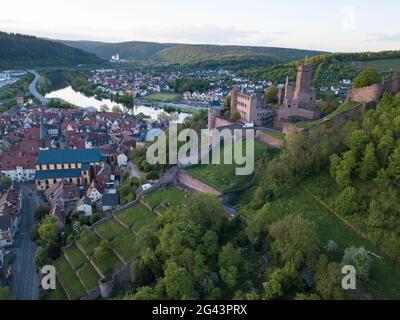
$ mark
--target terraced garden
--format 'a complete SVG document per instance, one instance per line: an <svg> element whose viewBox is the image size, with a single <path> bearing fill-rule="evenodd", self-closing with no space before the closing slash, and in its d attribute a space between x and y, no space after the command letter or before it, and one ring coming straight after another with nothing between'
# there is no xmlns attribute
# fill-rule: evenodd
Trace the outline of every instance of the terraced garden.
<svg viewBox="0 0 400 320"><path fill-rule="evenodd" d="M178 207L184 204L185 200L190 197L190 193L182 190L174 186L167 186L167 187L156 190L148 194L144 194L143 201L150 207L156 210L161 213L170 207Z"/></svg>
<svg viewBox="0 0 400 320"><path fill-rule="evenodd" d="M153 225L157 222L157 216L140 203L124 211L120 212L116 214L117 218L121 220L125 224L133 229L134 233L140 231L144 226Z"/></svg>
<svg viewBox="0 0 400 320"><path fill-rule="evenodd" d="M223 155L224 151L221 147L221 165L216 165L212 164L208 165L198 165L189 168L185 171L190 175L208 185L213 187L224 194L228 193L249 185L252 181L253 176L242 176L236 175L236 167L242 167L235 164L223 164ZM255 141L254 158L255 164L266 152L271 157L275 156L278 151L274 150L259 142ZM243 151L245 148L245 143L243 143ZM245 154L245 151L242 153Z"/></svg>

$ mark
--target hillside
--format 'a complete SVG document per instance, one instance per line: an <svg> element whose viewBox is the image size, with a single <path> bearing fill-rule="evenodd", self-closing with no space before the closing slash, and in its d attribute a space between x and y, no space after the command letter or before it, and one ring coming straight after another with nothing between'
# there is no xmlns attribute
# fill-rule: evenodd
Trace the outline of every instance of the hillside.
<svg viewBox="0 0 400 320"><path fill-rule="evenodd" d="M60 43L37 38L33 36L0 32L0 69L39 67L68 66L75 66L81 64L97 64L102 62L99 58L94 55L79 49L69 47Z"/></svg>
<svg viewBox="0 0 400 320"><path fill-rule="evenodd" d="M139 42L135 41L118 43L108 43L85 41L60 41L64 44L90 52L104 59L109 59L114 54L118 53L121 59L132 60L137 60L162 64L189 64L204 63L209 64L220 63L224 64L235 63L239 60L241 64L248 64L249 60L251 65L270 65L278 63L286 63L295 60L303 59L307 56L314 56L322 54L324 52L306 50L266 47L234 46L206 45L170 44L147 42Z"/></svg>
<svg viewBox="0 0 400 320"><path fill-rule="evenodd" d="M343 79L354 79L360 71L365 68L373 68L382 74L384 78L390 78L400 72L400 51L384 51L374 53L370 52L358 53L345 53L329 54L312 57L307 60L307 63L314 65L314 70L313 81L315 86L329 86L339 82ZM285 64L269 67L257 67L241 72L240 75L255 80L263 80L267 79L276 83L283 83L288 75L292 82L295 78L296 70L296 66L305 62L303 59Z"/></svg>

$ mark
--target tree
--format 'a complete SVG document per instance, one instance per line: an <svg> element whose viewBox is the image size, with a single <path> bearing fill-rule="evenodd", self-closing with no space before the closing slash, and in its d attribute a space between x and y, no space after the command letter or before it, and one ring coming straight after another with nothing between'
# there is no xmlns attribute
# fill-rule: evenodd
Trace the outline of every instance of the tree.
<svg viewBox="0 0 400 320"><path fill-rule="evenodd" d="M122 113L122 109L117 105L114 105L112 108L112 112L115 113Z"/></svg>
<svg viewBox="0 0 400 320"><path fill-rule="evenodd" d="M265 94L265 101L268 103L273 104L277 103L278 99L278 95L279 89L274 85L273 85L266 89Z"/></svg>
<svg viewBox="0 0 400 320"><path fill-rule="evenodd" d="M194 288L193 278L188 272L185 268L181 267L174 262L170 261L166 265L165 272L165 276L162 281L162 282L165 287L168 299L186 300L191 298Z"/></svg>
<svg viewBox="0 0 400 320"><path fill-rule="evenodd" d="M8 287L0 287L0 301L13 300L12 294L11 293L11 289Z"/></svg>
<svg viewBox="0 0 400 320"><path fill-rule="evenodd" d="M239 112L235 112L231 113L231 119L235 121L239 121L241 118L241 116Z"/></svg>
<svg viewBox="0 0 400 320"><path fill-rule="evenodd" d="M341 284L343 276L341 273L341 268L340 264L336 263L329 263L327 258L324 254L320 258L316 267L316 271L314 276L315 286L316 290L321 297L326 300L340 300L344 298L343 290Z"/></svg>
<svg viewBox="0 0 400 320"><path fill-rule="evenodd" d="M202 193L196 192L192 197L190 201L188 201L186 209L184 211L184 215L193 222L204 230L211 230L218 233L224 220L224 210L218 198L211 194Z"/></svg>
<svg viewBox="0 0 400 320"><path fill-rule="evenodd" d="M270 234L274 241L272 245L273 250L279 254L283 262L288 265L292 269L297 271L300 267L312 264L315 259L319 249L319 239L315 229L315 224L299 215L289 215L270 226Z"/></svg>
<svg viewBox="0 0 400 320"><path fill-rule="evenodd" d="M47 216L50 214L51 209L47 206L39 205L41 206L37 207L34 213L35 219L40 222L41 221Z"/></svg>
<svg viewBox="0 0 400 320"><path fill-rule="evenodd" d="M229 112L231 108L231 97L230 95L226 97L223 104L223 108L225 112Z"/></svg>
<svg viewBox="0 0 400 320"><path fill-rule="evenodd" d="M283 295L284 293L284 282L286 277L285 272L283 269L274 269L268 273L268 279L267 281L263 283L264 293L264 299L267 300L273 300L277 299Z"/></svg>
<svg viewBox="0 0 400 320"><path fill-rule="evenodd" d="M38 268L43 267L49 263L48 252L47 248L43 247L38 247L35 254L34 259L34 263L37 269Z"/></svg>
<svg viewBox="0 0 400 320"><path fill-rule="evenodd" d="M58 232L59 232L57 223L55 219L52 217L48 216L43 219L38 228L38 232L40 237L41 242L45 244L53 244L57 242L58 238Z"/></svg>
<svg viewBox="0 0 400 320"><path fill-rule="evenodd" d="M382 79L378 72L373 69L369 68L364 70L354 79L353 83L353 87L356 88L360 88L370 86L376 84L380 84L382 83Z"/></svg>
<svg viewBox="0 0 400 320"><path fill-rule="evenodd" d="M361 180L366 181L371 178L375 176L379 167L378 159L376 157L375 152L375 148L373 143L369 143L366 147L362 161L359 167L359 175Z"/></svg>
<svg viewBox="0 0 400 320"><path fill-rule="evenodd" d="M101 110L99 111L105 113L109 112L109 108L108 105L104 104L102 105L101 105L99 109Z"/></svg>
<svg viewBox="0 0 400 320"><path fill-rule="evenodd" d="M346 248L344 255L342 263L344 265L350 265L354 266L356 270L356 274L359 279L363 281L368 281L372 260L370 255L366 249L361 247L361 248L352 247L347 249Z"/></svg>
<svg viewBox="0 0 400 320"><path fill-rule="evenodd" d="M8 188L12 185L12 179L8 177L2 177L0 180L0 187L7 189Z"/></svg>
<svg viewBox="0 0 400 320"><path fill-rule="evenodd" d="M357 194L357 190L353 187L347 187L342 191L336 199L335 202L335 208L339 213L347 215L355 214L359 208L358 198Z"/></svg>
<svg viewBox="0 0 400 320"><path fill-rule="evenodd" d="M47 252L48 252L48 257L54 261L60 257L61 251L60 247L56 244L49 244Z"/></svg>
<svg viewBox="0 0 400 320"><path fill-rule="evenodd" d="M206 232L202 238L201 252L207 257L211 257L217 255L219 251L218 236L214 231L210 230Z"/></svg>

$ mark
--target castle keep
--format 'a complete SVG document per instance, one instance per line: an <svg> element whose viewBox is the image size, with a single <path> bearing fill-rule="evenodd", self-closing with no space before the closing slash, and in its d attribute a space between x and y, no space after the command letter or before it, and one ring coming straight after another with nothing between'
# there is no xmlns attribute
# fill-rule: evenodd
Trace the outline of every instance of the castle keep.
<svg viewBox="0 0 400 320"><path fill-rule="evenodd" d="M314 91L311 86L312 80L312 66L308 65L300 65L297 70L296 84L294 85L289 83L289 78L287 78L285 86L279 89L278 98L278 104L284 106L278 111L277 126L282 127L282 122L290 117L300 117L309 120L315 120L321 118L321 113L317 110L315 108L316 101Z"/></svg>

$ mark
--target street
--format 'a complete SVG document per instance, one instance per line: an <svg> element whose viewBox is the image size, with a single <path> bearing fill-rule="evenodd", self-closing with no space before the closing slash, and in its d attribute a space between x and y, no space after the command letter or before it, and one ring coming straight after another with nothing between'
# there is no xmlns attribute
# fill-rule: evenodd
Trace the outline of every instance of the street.
<svg viewBox="0 0 400 320"><path fill-rule="evenodd" d="M48 101L48 100L41 95L37 90L37 84L40 78L40 76L37 72L33 70L29 70L29 72L33 74L35 77L35 78L29 86L29 90L30 92L35 98L39 100L42 105L47 105Z"/></svg>
<svg viewBox="0 0 400 320"><path fill-rule="evenodd" d="M13 275L12 282L12 292L14 297L18 300L34 300L38 299L38 287L39 285L33 261L37 246L30 239L30 232L32 227L35 223L34 218L34 212L38 205L38 200L36 192L32 192L30 188L25 185L21 185L23 199L22 210L22 219L17 237L16 243L11 251L15 253L17 258L12 268Z"/></svg>
<svg viewBox="0 0 400 320"><path fill-rule="evenodd" d="M139 170L135 164L130 160L129 159L127 166L129 173L130 177L140 179L141 175Z"/></svg>

